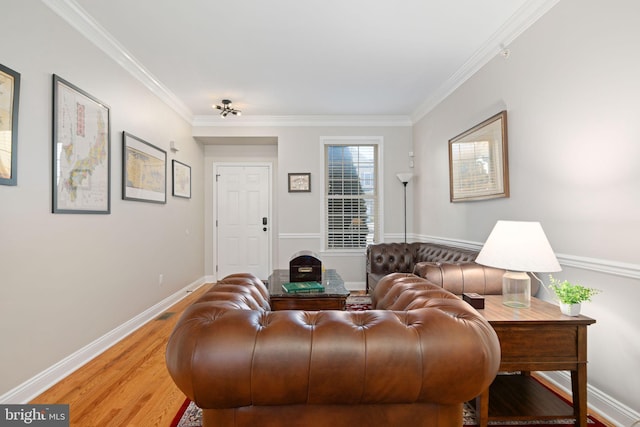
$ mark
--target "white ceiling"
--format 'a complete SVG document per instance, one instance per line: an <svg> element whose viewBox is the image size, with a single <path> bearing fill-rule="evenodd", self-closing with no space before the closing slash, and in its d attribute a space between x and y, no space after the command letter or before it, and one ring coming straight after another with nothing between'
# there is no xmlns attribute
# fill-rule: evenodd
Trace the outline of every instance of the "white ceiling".
<svg viewBox="0 0 640 427"><path fill-rule="evenodd" d="M377 116L417 118L426 112L550 8L559 0L240 0L236 1L212 0L42 0L151 88L188 120L220 120L212 106L227 97L244 114L241 118L230 116L226 120L244 120L248 117L349 116Z"/></svg>

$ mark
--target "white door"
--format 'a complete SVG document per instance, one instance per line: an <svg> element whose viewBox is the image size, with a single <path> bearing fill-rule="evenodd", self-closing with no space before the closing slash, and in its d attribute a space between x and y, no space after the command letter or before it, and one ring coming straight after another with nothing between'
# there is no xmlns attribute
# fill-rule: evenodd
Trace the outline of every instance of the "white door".
<svg viewBox="0 0 640 427"><path fill-rule="evenodd" d="M216 228L217 279L222 278L229 274L246 272L255 274L261 279L267 279L270 273L270 233L271 227L270 208L270 166L232 165L217 165L216 170L217 209L215 221Z"/></svg>

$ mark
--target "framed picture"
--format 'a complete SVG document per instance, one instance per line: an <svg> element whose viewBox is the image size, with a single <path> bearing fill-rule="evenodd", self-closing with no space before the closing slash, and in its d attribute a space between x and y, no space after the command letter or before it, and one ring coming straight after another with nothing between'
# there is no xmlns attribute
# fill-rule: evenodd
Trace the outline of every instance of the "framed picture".
<svg viewBox="0 0 640 427"><path fill-rule="evenodd" d="M176 160L172 160L172 182L173 196L187 198L191 198L191 168L187 165Z"/></svg>
<svg viewBox="0 0 640 427"><path fill-rule="evenodd" d="M110 214L110 108L102 102L56 75L53 75L53 142L52 159L53 213Z"/></svg>
<svg viewBox="0 0 640 427"><path fill-rule="evenodd" d="M507 134L507 111L502 111L454 138L449 141L450 202L458 202L509 197Z"/></svg>
<svg viewBox="0 0 640 427"><path fill-rule="evenodd" d="M155 203L166 203L166 151L159 148L141 139L126 132L122 132L123 144L123 158L122 199L127 200L132 200Z"/></svg>
<svg viewBox="0 0 640 427"><path fill-rule="evenodd" d="M288 173L288 192L311 192L311 186L310 173Z"/></svg>
<svg viewBox="0 0 640 427"><path fill-rule="evenodd" d="M0 64L0 185L17 185L17 147L18 125L19 96L20 90L20 74Z"/></svg>

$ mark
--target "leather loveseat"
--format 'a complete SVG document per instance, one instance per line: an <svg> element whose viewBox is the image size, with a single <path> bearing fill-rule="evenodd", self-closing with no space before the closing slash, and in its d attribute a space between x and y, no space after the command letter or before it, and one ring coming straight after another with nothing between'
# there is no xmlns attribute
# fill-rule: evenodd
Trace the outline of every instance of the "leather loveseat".
<svg viewBox="0 0 640 427"><path fill-rule="evenodd" d="M449 292L420 278L424 285L421 289L396 293L397 297L381 299L394 289L393 277L386 279L385 293L378 298L377 310L361 311L270 311L267 289L259 279L247 274L229 276L215 284L182 314L169 340L166 352L167 368L178 387L203 410L203 425L213 427L236 426L351 426L355 425L461 427L463 402L472 399L488 387L496 375L500 361L500 346L494 330L473 308Z"/></svg>
<svg viewBox="0 0 640 427"><path fill-rule="evenodd" d="M376 288L381 279L391 273L411 273L427 279L431 282L457 295L467 292L472 292L484 295L502 295L502 277L505 270L480 265L474 262L479 252L472 250L430 243L382 243L368 246L366 253L366 269L367 291L373 295ZM538 280L531 280L531 295L538 293L539 285Z"/></svg>
<svg viewBox="0 0 640 427"><path fill-rule="evenodd" d="M477 251L439 244L418 242L410 243L394 243L370 244L366 250L366 288L368 292L373 292L379 280L387 274L399 272L406 273L412 273L416 264L423 262L462 263L473 262L477 256Z"/></svg>

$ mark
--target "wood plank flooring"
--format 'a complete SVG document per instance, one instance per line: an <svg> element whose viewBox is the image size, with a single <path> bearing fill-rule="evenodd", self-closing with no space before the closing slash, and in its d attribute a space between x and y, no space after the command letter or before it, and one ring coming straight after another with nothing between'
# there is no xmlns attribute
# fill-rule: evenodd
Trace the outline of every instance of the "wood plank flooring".
<svg viewBox="0 0 640 427"><path fill-rule="evenodd" d="M61 403L70 404L70 425L76 427L144 427L155 426L168 427L185 399L184 395L174 384L165 367L165 349L168 338L183 310L208 289L210 285L204 285L168 310L176 313L165 320L154 320L148 323L69 376L46 391L30 403L52 404Z"/></svg>
<svg viewBox="0 0 640 427"><path fill-rule="evenodd" d="M34 399L31 403L51 404L62 403L70 405L70 426L75 427L168 427L185 399L184 395L174 384L165 367L165 349L168 338L183 310L208 289L210 285L206 284L166 311L176 313L165 320L154 320L145 325L93 360ZM605 425L614 426L605 421L598 417Z"/></svg>

